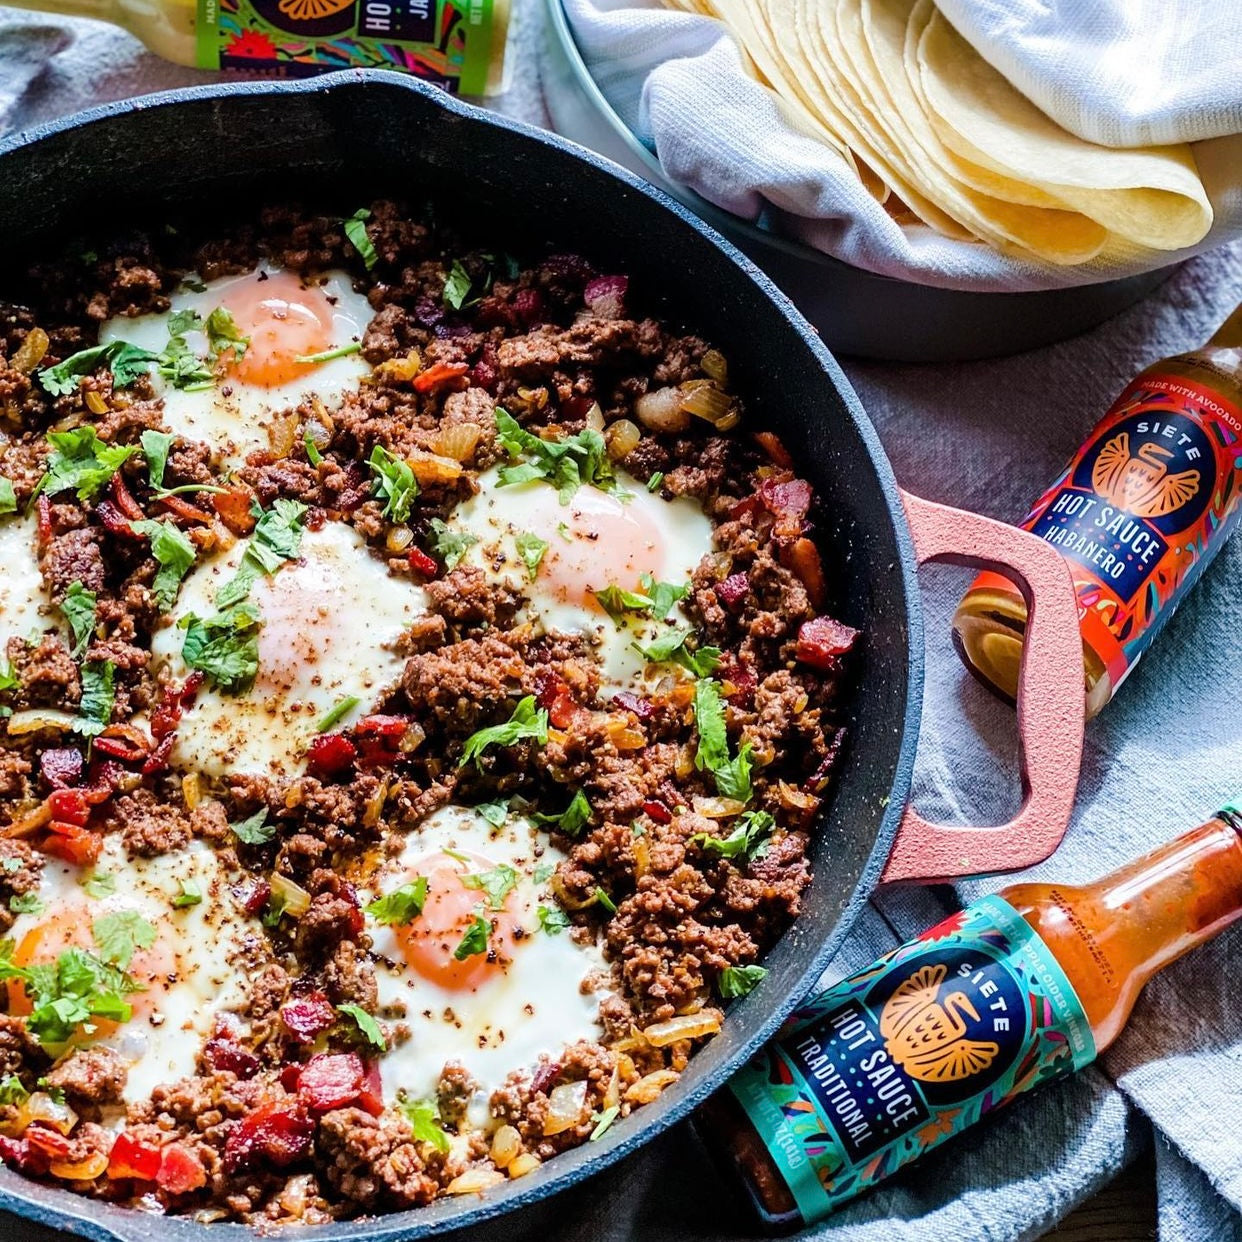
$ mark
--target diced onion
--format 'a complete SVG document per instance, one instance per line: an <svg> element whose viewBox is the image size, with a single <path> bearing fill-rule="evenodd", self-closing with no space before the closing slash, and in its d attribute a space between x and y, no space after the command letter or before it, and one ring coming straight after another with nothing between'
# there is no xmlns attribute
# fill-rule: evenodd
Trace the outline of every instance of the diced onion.
<svg viewBox="0 0 1242 1242"><path fill-rule="evenodd" d="M539 1158L532 1153L522 1153L509 1164L507 1171L509 1177L515 1179L531 1173L541 1165Z"/></svg>
<svg viewBox="0 0 1242 1242"><path fill-rule="evenodd" d="M819 803L817 798L800 790L781 779L778 783L778 791L781 803L787 808L805 811L814 809Z"/></svg>
<svg viewBox="0 0 1242 1242"><path fill-rule="evenodd" d="M547 387L537 387L533 389L523 387L519 387L517 393L520 402L524 408L532 412L540 411L546 407L549 397Z"/></svg>
<svg viewBox="0 0 1242 1242"><path fill-rule="evenodd" d="M694 812L706 818L715 820L732 818L742 813L745 809L745 803L738 800L724 797L694 797L693 802Z"/></svg>
<svg viewBox="0 0 1242 1242"><path fill-rule="evenodd" d="M734 401L732 397L710 382L696 383L689 391L682 390L681 408L686 412L708 421L720 429L721 422L734 411Z"/></svg>
<svg viewBox="0 0 1242 1242"><path fill-rule="evenodd" d="M467 422L450 425L442 428L439 433L435 445L435 451L442 456L463 463L469 461L473 456L483 430L476 424Z"/></svg>
<svg viewBox="0 0 1242 1242"><path fill-rule="evenodd" d="M550 887L562 906L571 911L576 911L585 909L596 904L598 900L598 889L594 889L585 899L576 898L566 889L559 875L555 872L550 879Z"/></svg>
<svg viewBox="0 0 1242 1242"><path fill-rule="evenodd" d="M404 524L393 527L388 531L385 542L388 551L395 554L403 552L410 546L414 537L412 529Z"/></svg>
<svg viewBox="0 0 1242 1242"><path fill-rule="evenodd" d="M496 1169L487 1167L479 1167L469 1169L451 1181L446 1188L447 1193L457 1195L480 1193L505 1181L505 1174Z"/></svg>
<svg viewBox="0 0 1242 1242"><path fill-rule="evenodd" d="M628 419L621 419L609 425L605 432L605 442L610 459L618 461L629 455L638 445L641 440L641 432L638 426Z"/></svg>
<svg viewBox="0 0 1242 1242"><path fill-rule="evenodd" d="M713 1009L706 1009L699 1013L680 1015L665 1022L655 1024L644 1029L642 1033L654 1047L664 1047L681 1040L693 1039L716 1034L721 1030L721 1013Z"/></svg>
<svg viewBox="0 0 1242 1242"><path fill-rule="evenodd" d="M405 754L410 754L419 748L426 737L425 729L416 721L411 721L398 741L398 750Z"/></svg>
<svg viewBox="0 0 1242 1242"><path fill-rule="evenodd" d="M547 1137L566 1131L581 1123L586 1118L588 1085L584 1079L576 1082L561 1084L555 1087L549 1095L549 1109L544 1121L543 1132Z"/></svg>
<svg viewBox="0 0 1242 1242"><path fill-rule="evenodd" d="M84 401L87 408L91 413L97 416L101 416L107 413L108 409L107 403L99 392L91 390L85 394Z"/></svg>
<svg viewBox="0 0 1242 1242"><path fill-rule="evenodd" d="M78 1120L78 1115L66 1104L56 1102L47 1092L37 1091L29 1096L20 1107L18 1120L20 1130L24 1131L31 1123L38 1122L66 1136L70 1134Z"/></svg>
<svg viewBox="0 0 1242 1242"><path fill-rule="evenodd" d="M678 1079L679 1075L676 1071L668 1069L660 1069L641 1078L627 1089L624 1097L627 1102L638 1105L648 1104L655 1100L664 1090Z"/></svg>
<svg viewBox="0 0 1242 1242"><path fill-rule="evenodd" d="M106 1171L109 1161L108 1155L102 1152L95 1152L79 1161L52 1161L49 1165L49 1172L54 1176L65 1180L80 1181L91 1181L102 1175Z"/></svg>
<svg viewBox="0 0 1242 1242"><path fill-rule="evenodd" d="M70 713L50 708L35 708L16 712L9 718L7 732L11 735L22 735L43 730L70 731L78 719Z"/></svg>
<svg viewBox="0 0 1242 1242"><path fill-rule="evenodd" d="M631 1026L629 1035L621 1038L609 1044L610 1051L620 1053L626 1053L632 1051L650 1050L651 1045L642 1032L632 1025Z"/></svg>
<svg viewBox="0 0 1242 1242"><path fill-rule="evenodd" d="M719 432L728 432L733 430L741 423L741 416L736 407L727 414L715 422L715 429Z"/></svg>
<svg viewBox="0 0 1242 1242"><path fill-rule="evenodd" d="M9 364L12 369L23 374L28 374L33 371L43 359L49 347L49 338L47 333L39 327L32 327L21 344L15 352Z"/></svg>
<svg viewBox="0 0 1242 1242"><path fill-rule="evenodd" d="M373 374L378 378L403 382L411 381L418 375L422 368L421 356L417 350L411 350L404 357L385 360L375 367Z"/></svg>
<svg viewBox="0 0 1242 1242"><path fill-rule="evenodd" d="M651 430L662 433L677 433L687 430L691 422L689 412L683 408L683 394L677 387L666 387L641 395L635 403L635 413L639 421Z"/></svg>
<svg viewBox="0 0 1242 1242"><path fill-rule="evenodd" d="M44 827L51 821L52 815L50 806L45 800L32 810L14 820L4 828L3 833L5 837L15 838L28 836Z"/></svg>
<svg viewBox="0 0 1242 1242"><path fill-rule="evenodd" d="M283 459L289 456L297 440L299 421L296 414L290 413L283 416L275 418L268 424L267 431L272 453L278 459Z"/></svg>
<svg viewBox="0 0 1242 1242"><path fill-rule="evenodd" d="M709 349L703 356L700 362L701 370L711 379L722 385L726 383L728 373L727 362L723 354L714 349Z"/></svg>
<svg viewBox="0 0 1242 1242"><path fill-rule="evenodd" d="M375 827L379 822L389 790L389 784L387 778L381 781L377 790L366 802L362 818L363 825L369 828Z"/></svg>
<svg viewBox="0 0 1242 1242"><path fill-rule="evenodd" d="M650 870L650 848L648 836L644 835L634 838L632 848L635 865L635 878L640 879Z"/></svg>
<svg viewBox="0 0 1242 1242"><path fill-rule="evenodd" d="M419 484L423 486L431 486L436 484L453 482L460 478L463 472L462 465L455 457L443 456L431 453L417 451L408 458L408 462Z"/></svg>
<svg viewBox="0 0 1242 1242"><path fill-rule="evenodd" d="M519 1155L522 1145L521 1135L513 1126L505 1124L499 1127L493 1136L490 1153L493 1162L499 1169L505 1169Z"/></svg>
<svg viewBox="0 0 1242 1242"><path fill-rule="evenodd" d="M585 423L587 427L597 432L604 432L604 418L602 409L598 402L594 402L585 415Z"/></svg>
<svg viewBox="0 0 1242 1242"><path fill-rule="evenodd" d="M188 809L192 811L202 802L202 779L199 773L193 772L182 777L182 795Z"/></svg>
<svg viewBox="0 0 1242 1242"><path fill-rule="evenodd" d="M295 918L305 914L311 903L311 895L294 881L279 873L273 872L270 879L271 899L274 907Z"/></svg>
<svg viewBox="0 0 1242 1242"><path fill-rule="evenodd" d="M621 1099L619 1080L619 1070L615 1065L603 1101L604 1110L619 1106Z"/></svg>
<svg viewBox="0 0 1242 1242"><path fill-rule="evenodd" d="M609 739L619 751L632 751L642 749L646 744L646 737L643 732L629 726L627 718L623 716L617 716L610 719L606 727L606 732Z"/></svg>

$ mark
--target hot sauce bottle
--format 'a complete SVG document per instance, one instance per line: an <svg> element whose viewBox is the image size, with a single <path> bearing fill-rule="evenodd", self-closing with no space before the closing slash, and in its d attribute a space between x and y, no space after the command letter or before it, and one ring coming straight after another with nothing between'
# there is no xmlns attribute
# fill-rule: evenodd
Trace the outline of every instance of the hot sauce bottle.
<svg viewBox="0 0 1242 1242"><path fill-rule="evenodd" d="M1069 563L1078 596L1088 716L1094 716L1111 698L1153 638L1229 536L1239 518L1242 487L1242 310L1240 306L1203 348L1157 362L1142 372L1124 391L1021 525L1059 548ZM1025 600L1010 579L989 572L979 575L963 599L954 618L954 645L977 678L1011 700L1015 697L1027 614Z"/></svg>
<svg viewBox="0 0 1242 1242"><path fill-rule="evenodd" d="M818 1219L1031 1088L1084 1067L1118 1037L1146 980L1189 950L1218 934L1242 915L1242 805L1229 805L1206 823L1090 885L1016 884L977 902L804 1004L772 1041L696 1114L696 1129L744 1185L763 1222L773 1231L787 1231Z"/></svg>

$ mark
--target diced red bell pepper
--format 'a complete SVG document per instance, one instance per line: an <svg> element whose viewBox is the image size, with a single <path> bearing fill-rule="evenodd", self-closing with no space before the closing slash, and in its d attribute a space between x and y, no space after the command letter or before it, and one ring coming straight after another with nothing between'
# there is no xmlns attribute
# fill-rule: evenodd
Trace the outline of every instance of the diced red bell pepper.
<svg viewBox="0 0 1242 1242"><path fill-rule="evenodd" d="M240 1119L229 1133L223 1155L223 1164L226 1171L235 1172L254 1167L287 1167L309 1151L314 1131L314 1123L300 1099L279 1099L263 1104Z"/></svg>
<svg viewBox="0 0 1242 1242"><path fill-rule="evenodd" d="M727 699L749 701L757 686L757 677L753 669L748 665L740 662L734 657L730 656L722 660L715 673L716 679L722 683L722 693Z"/></svg>
<svg viewBox="0 0 1242 1242"><path fill-rule="evenodd" d="M279 1079L283 1088L291 1094L296 1094L298 1082L302 1068L302 1064L292 1063L284 1066L280 1072Z"/></svg>
<svg viewBox="0 0 1242 1242"><path fill-rule="evenodd" d="M91 809L82 791L75 789L55 790L47 799L52 819L83 828L88 822Z"/></svg>
<svg viewBox="0 0 1242 1242"><path fill-rule="evenodd" d="M466 376L470 366L464 363L456 363L436 362L416 376L411 385L416 392L434 392L450 386L457 390L462 386L457 382Z"/></svg>
<svg viewBox="0 0 1242 1242"><path fill-rule="evenodd" d="M802 523L805 519L812 501L812 489L807 481L797 478L778 481L766 478L760 485L758 493L765 506L778 520L779 526L787 528L782 533L800 533Z"/></svg>
<svg viewBox="0 0 1242 1242"><path fill-rule="evenodd" d="M31 1145L26 1137L16 1139L0 1135L0 1160L6 1165L28 1175L43 1175L48 1171L49 1157L44 1153Z"/></svg>
<svg viewBox="0 0 1242 1242"><path fill-rule="evenodd" d="M311 743L307 755L308 770L319 779L339 777L350 771L357 757L357 747L348 737L340 733L318 735Z"/></svg>
<svg viewBox="0 0 1242 1242"><path fill-rule="evenodd" d="M169 733L162 738L156 748L152 751L143 764L141 771L143 775L152 775L164 771L169 767L171 752L176 742L176 733Z"/></svg>
<svg viewBox="0 0 1242 1242"><path fill-rule="evenodd" d="M374 1116L379 1116L384 1109L383 1089L379 1063L376 1059L369 1059L364 1062L364 1075L357 1101L357 1106Z"/></svg>
<svg viewBox="0 0 1242 1242"><path fill-rule="evenodd" d="M145 761L151 750L150 740L135 727L126 725L112 725L105 732L94 739L93 749L96 754L115 759L123 763L137 763Z"/></svg>
<svg viewBox="0 0 1242 1242"><path fill-rule="evenodd" d="M151 714L150 730L153 738L161 740L176 730L180 723L183 710L181 702L183 688L165 685L158 703Z"/></svg>
<svg viewBox="0 0 1242 1242"><path fill-rule="evenodd" d="M111 489L117 510L126 520L135 521L144 519L146 515L128 488L121 473L117 471L111 478Z"/></svg>
<svg viewBox="0 0 1242 1242"><path fill-rule="evenodd" d="M774 464L781 468L793 470L793 460L777 435L773 432L767 430L754 433L753 437L755 441Z"/></svg>
<svg viewBox="0 0 1242 1242"><path fill-rule="evenodd" d="M99 805L111 798L116 791L122 779L128 776L128 770L116 760L94 757L90 765L88 776L89 783L82 791L90 805Z"/></svg>
<svg viewBox="0 0 1242 1242"><path fill-rule="evenodd" d="M188 674L180 695L179 701L182 708L189 708L195 703L197 695L205 680L205 674L198 669Z"/></svg>
<svg viewBox="0 0 1242 1242"><path fill-rule="evenodd" d="M796 658L801 662L821 671L832 671L838 666L840 659L850 651L859 635L859 631L832 618L824 616L805 622L800 627L796 647Z"/></svg>
<svg viewBox="0 0 1242 1242"><path fill-rule="evenodd" d="M531 1091L535 1094L546 1093L559 1076L563 1067L560 1062L549 1061L541 1064L532 1077L531 1084Z"/></svg>
<svg viewBox="0 0 1242 1242"><path fill-rule="evenodd" d="M216 1035L205 1043L203 1051L204 1059L211 1068L221 1072L231 1072L241 1079L251 1079L259 1070L262 1064L256 1055L233 1040Z"/></svg>
<svg viewBox="0 0 1242 1242"><path fill-rule="evenodd" d="M50 826L50 831L42 844L43 852L74 865L83 866L97 862L102 850L102 839L100 835L78 826L53 820Z"/></svg>
<svg viewBox="0 0 1242 1242"><path fill-rule="evenodd" d="M201 1161L195 1152L182 1143L174 1142L166 1145L161 1149L159 1167L155 1179L159 1188L172 1195L183 1195L202 1188L207 1182L207 1173Z"/></svg>
<svg viewBox="0 0 1242 1242"><path fill-rule="evenodd" d="M126 517L115 504L105 499L99 501L96 507L96 514L107 531L117 537L134 541L141 541L146 537L134 530L131 519Z"/></svg>
<svg viewBox="0 0 1242 1242"><path fill-rule="evenodd" d="M323 1053L311 1057L302 1068L298 1081L297 1095L312 1112L323 1113L352 1104L358 1097L363 1085L365 1070L360 1056L354 1053Z"/></svg>
<svg viewBox="0 0 1242 1242"><path fill-rule="evenodd" d="M426 578L435 578L439 575L441 568L439 563L425 551L416 547L411 547L408 554L408 563L411 570Z"/></svg>
<svg viewBox="0 0 1242 1242"><path fill-rule="evenodd" d="M157 502L168 509L176 516L187 522L207 526L211 524L212 519L211 515L200 508L187 502L181 496L164 495L157 497Z"/></svg>
<svg viewBox="0 0 1242 1242"><path fill-rule="evenodd" d="M740 572L730 575L715 585L715 593L725 607L734 611L749 592L750 588L748 573Z"/></svg>
<svg viewBox="0 0 1242 1242"><path fill-rule="evenodd" d="M541 670L536 677L536 695L538 704L548 710L550 723L555 727L561 729L571 728L585 713L585 709L580 706L573 697L567 684L557 675L547 670Z"/></svg>
<svg viewBox="0 0 1242 1242"><path fill-rule="evenodd" d="M82 752L74 748L53 748L43 751L39 759L41 775L48 785L57 790L65 790L78 785L82 778L84 762Z"/></svg>
<svg viewBox="0 0 1242 1242"><path fill-rule="evenodd" d="M112 1179L133 1179L152 1181L156 1180L161 1164L161 1149L155 1145L143 1142L123 1131L116 1138L110 1153L107 1174Z"/></svg>
<svg viewBox="0 0 1242 1242"><path fill-rule="evenodd" d="M641 721L646 721L652 717L655 709L650 700L626 691L622 691L616 694L613 699L614 703L630 712Z"/></svg>
<svg viewBox="0 0 1242 1242"><path fill-rule="evenodd" d="M655 799L649 799L642 804L642 810L655 822L663 825L671 822L673 817L670 808L662 801Z"/></svg>
<svg viewBox="0 0 1242 1242"><path fill-rule="evenodd" d="M280 1017L285 1027L296 1040L305 1043L311 1042L320 1034L333 1026L337 1019L336 1011L326 995L318 990L301 997L296 997L286 1002L280 1009Z"/></svg>
<svg viewBox="0 0 1242 1242"><path fill-rule="evenodd" d="M39 548L42 549L46 547L52 536L52 526L50 508L50 498L45 494L41 494L36 501L37 523L37 536Z"/></svg>
<svg viewBox="0 0 1242 1242"><path fill-rule="evenodd" d="M408 730L410 722L407 717L395 715L373 714L363 718L355 725L355 733L362 735L374 734L390 738L400 738Z"/></svg>
<svg viewBox="0 0 1242 1242"><path fill-rule="evenodd" d="M243 912L250 916L256 916L266 909L271 896L271 884L265 880L261 880L254 883L241 900Z"/></svg>
<svg viewBox="0 0 1242 1242"><path fill-rule="evenodd" d="M54 1160L64 1159L72 1150L73 1142L69 1137L44 1125L35 1123L27 1126L23 1136L28 1144L44 1155Z"/></svg>

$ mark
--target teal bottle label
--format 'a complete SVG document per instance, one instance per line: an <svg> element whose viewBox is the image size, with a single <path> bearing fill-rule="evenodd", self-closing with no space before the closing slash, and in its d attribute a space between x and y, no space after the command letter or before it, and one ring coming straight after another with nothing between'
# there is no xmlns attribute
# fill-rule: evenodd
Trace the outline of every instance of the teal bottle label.
<svg viewBox="0 0 1242 1242"><path fill-rule="evenodd" d="M779 1036L733 1078L728 1086L751 1118L807 1221L816 1220L1026 1090L1086 1065L1095 1057L1095 1045L1084 1011L1066 976L1032 927L1001 897L986 897L810 1001L793 1015Z"/></svg>

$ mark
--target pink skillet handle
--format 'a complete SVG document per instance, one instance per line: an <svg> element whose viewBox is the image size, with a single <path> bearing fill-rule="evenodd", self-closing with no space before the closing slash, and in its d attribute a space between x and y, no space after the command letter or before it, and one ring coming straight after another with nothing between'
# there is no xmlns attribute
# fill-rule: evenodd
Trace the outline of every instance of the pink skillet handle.
<svg viewBox="0 0 1242 1242"><path fill-rule="evenodd" d="M1067 563L1052 545L1018 528L978 515L902 493L919 565L936 560L1015 575L1029 611L1017 702L1024 804L1009 823L986 827L933 824L908 804L881 882L935 881L1026 868L1052 855L1068 827L1076 792L1083 745L1085 714L1082 650L1076 597Z"/></svg>

